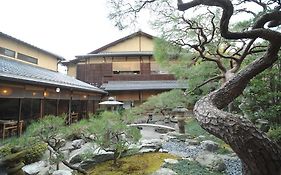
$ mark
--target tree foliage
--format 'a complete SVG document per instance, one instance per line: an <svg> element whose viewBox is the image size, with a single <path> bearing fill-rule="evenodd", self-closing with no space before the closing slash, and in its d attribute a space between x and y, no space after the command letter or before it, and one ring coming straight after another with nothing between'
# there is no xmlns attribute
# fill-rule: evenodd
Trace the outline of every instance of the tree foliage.
<svg viewBox="0 0 281 175"><path fill-rule="evenodd" d="M181 90L177 89L166 92L164 92L155 96L152 96L148 98L148 100L139 106L134 108L133 111L133 113L138 114L149 113L147 112L159 114L166 115L170 113L172 109L176 108L177 106L181 106L190 107L193 105L191 100L187 98L181 98L184 96L184 92Z"/></svg>
<svg viewBox="0 0 281 175"><path fill-rule="evenodd" d="M117 161L120 157L124 151L126 151L130 145L131 144L138 142L141 136L140 131L136 128L128 126L128 119L131 117L125 117L116 112L107 112L107 111L94 118L91 118L90 123L91 123L89 126L88 131L94 135L94 143L98 145L100 149L102 149L108 151L113 151L114 153L114 164L116 165Z"/></svg>
<svg viewBox="0 0 281 175"><path fill-rule="evenodd" d="M261 118L266 119L270 121L271 125L277 124L281 124L281 58L270 68L254 78L249 85L245 90L243 94L241 108L246 115L251 118L250 119L254 121Z"/></svg>

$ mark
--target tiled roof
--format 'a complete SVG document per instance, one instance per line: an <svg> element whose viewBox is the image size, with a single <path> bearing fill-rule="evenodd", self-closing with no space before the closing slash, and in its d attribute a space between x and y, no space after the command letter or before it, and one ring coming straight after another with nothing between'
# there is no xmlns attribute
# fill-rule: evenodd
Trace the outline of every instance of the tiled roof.
<svg viewBox="0 0 281 175"><path fill-rule="evenodd" d="M1 57L0 58L0 80L5 80L9 81L22 82L33 84L36 84L49 86L53 86L71 89L77 89L81 90L97 92L102 93L106 93L106 92L96 87L83 82L71 77L61 73L35 66L15 60L7 58Z"/></svg>
<svg viewBox="0 0 281 175"><path fill-rule="evenodd" d="M40 51L52 56L53 56L62 61L66 59L64 58L63 57L58 55L42 49L35 46L31 44L30 44L18 39L4 33L0 32L0 36L10 39L28 46Z"/></svg>
<svg viewBox="0 0 281 175"><path fill-rule="evenodd" d="M188 83L175 80L163 80L159 81L110 81L107 83L105 83L100 87L107 91L113 91L132 90L158 90L177 89L187 89L187 84Z"/></svg>

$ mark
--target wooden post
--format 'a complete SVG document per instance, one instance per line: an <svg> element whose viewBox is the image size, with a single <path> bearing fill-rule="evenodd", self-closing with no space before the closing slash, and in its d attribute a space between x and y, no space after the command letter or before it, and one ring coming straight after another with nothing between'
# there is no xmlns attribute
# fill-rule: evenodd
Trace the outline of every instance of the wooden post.
<svg viewBox="0 0 281 175"><path fill-rule="evenodd" d="M20 126L21 124L20 125L21 121L22 109L22 100L23 99L19 98L19 102L18 106L19 108L18 107L18 112L17 127L17 136L19 137L21 134L22 126Z"/></svg>
<svg viewBox="0 0 281 175"><path fill-rule="evenodd" d="M89 100L87 98L86 103L86 112L85 116L86 114L85 118L88 119L89 118L88 113L89 113L88 110Z"/></svg>
<svg viewBox="0 0 281 175"><path fill-rule="evenodd" d="M71 112L72 108L71 110L72 102L72 92L71 90L70 100L69 101L68 114L68 124L70 124L71 120Z"/></svg>
<svg viewBox="0 0 281 175"><path fill-rule="evenodd" d="M42 119L44 115L44 108L45 104L44 106L44 100L46 99L40 99L40 118Z"/></svg>
<svg viewBox="0 0 281 175"><path fill-rule="evenodd" d="M60 115L59 114L59 99L57 99L56 102L56 116Z"/></svg>

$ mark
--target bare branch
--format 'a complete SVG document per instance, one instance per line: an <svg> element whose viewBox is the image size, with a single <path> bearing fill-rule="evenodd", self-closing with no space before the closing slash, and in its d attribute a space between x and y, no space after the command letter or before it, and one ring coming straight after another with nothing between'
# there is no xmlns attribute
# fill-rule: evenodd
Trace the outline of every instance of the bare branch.
<svg viewBox="0 0 281 175"><path fill-rule="evenodd" d="M205 81L199 85L195 87L195 88L191 90L184 94L187 95L188 95L192 93L196 90L209 83L210 82L215 81L213 80L218 80L224 78L224 76L223 75L220 75L213 77Z"/></svg>

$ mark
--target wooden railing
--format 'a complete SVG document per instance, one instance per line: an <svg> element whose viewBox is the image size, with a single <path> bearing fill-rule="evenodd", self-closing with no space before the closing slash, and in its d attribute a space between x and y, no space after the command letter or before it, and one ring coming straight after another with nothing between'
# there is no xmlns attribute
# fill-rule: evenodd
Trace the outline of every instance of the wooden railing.
<svg viewBox="0 0 281 175"><path fill-rule="evenodd" d="M162 80L175 80L175 79L174 75L168 74L149 74L143 75L138 74L134 75L105 75L103 78L103 83L107 83L109 81L145 81Z"/></svg>

